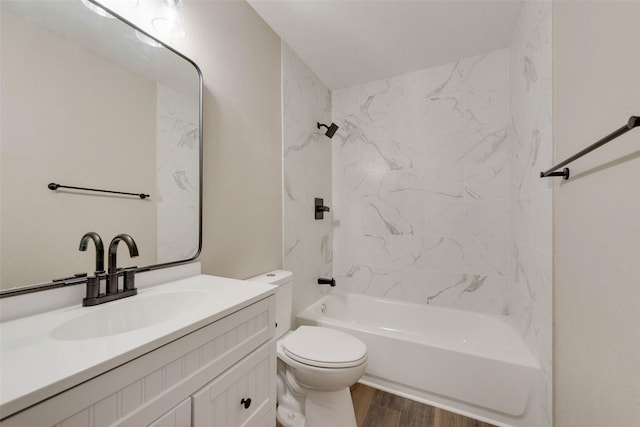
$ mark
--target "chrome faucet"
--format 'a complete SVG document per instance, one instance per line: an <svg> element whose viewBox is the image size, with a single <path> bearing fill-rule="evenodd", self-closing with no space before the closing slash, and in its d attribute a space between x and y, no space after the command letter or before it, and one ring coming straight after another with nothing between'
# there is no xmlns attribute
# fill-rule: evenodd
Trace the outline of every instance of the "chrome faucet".
<svg viewBox="0 0 640 427"><path fill-rule="evenodd" d="M95 266L95 272L98 273L104 272L104 248L102 240L98 233L94 232L86 232L83 236L80 242L79 249L81 251L86 251L87 249L89 240L92 240L94 244L96 249Z"/></svg>
<svg viewBox="0 0 640 427"><path fill-rule="evenodd" d="M125 242L129 250L130 257L136 257L139 255L137 246L133 238L127 234L119 234L111 240L108 251L108 269L107 274L106 295L118 293L118 272L116 264L117 262L117 251L118 243L121 241ZM124 285L125 289L132 286ZM125 282L127 278L125 275Z"/></svg>

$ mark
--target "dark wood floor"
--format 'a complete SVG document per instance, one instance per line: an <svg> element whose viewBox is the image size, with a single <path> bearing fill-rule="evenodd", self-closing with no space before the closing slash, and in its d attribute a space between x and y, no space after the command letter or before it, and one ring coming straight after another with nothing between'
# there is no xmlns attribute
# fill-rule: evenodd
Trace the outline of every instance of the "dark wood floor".
<svg viewBox="0 0 640 427"><path fill-rule="evenodd" d="M492 425L407 399L357 383L350 388L358 427L493 427ZM276 427L282 427L278 422Z"/></svg>

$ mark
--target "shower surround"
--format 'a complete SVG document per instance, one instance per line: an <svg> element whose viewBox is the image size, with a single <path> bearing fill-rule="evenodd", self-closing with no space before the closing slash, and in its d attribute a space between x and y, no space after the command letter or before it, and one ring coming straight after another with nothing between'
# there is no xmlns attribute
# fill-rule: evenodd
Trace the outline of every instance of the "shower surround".
<svg viewBox="0 0 640 427"><path fill-rule="evenodd" d="M541 390L540 425L552 426L552 196L553 178L539 179L539 173L553 166L552 101L552 5L550 1L538 2L524 2L523 9L510 46L510 85L509 89L510 107L510 256L512 283L509 289L509 314L528 347L542 367Z"/></svg>
<svg viewBox="0 0 640 427"><path fill-rule="evenodd" d="M444 65L330 92L293 51L283 44L283 113L285 212L285 268L294 272L294 315L329 291L314 283L318 276L334 274L340 291L509 316L542 369L538 407L539 426L552 426L552 341L551 337L552 253L552 182L538 178L539 171L552 166L552 65L551 2L525 2L509 48ZM332 210L325 221L313 221L313 196L323 197ZM315 128L317 121L341 126L331 141Z"/></svg>
<svg viewBox="0 0 640 427"><path fill-rule="evenodd" d="M334 273L343 291L509 316L542 368L539 410L540 425L552 425L552 181L539 179L538 173L552 165L552 2L525 2L509 48L435 67L335 91L331 94L334 122L341 126L333 142Z"/></svg>
<svg viewBox="0 0 640 427"><path fill-rule="evenodd" d="M508 119L509 49L504 49L484 55L464 59L457 62L334 91L332 107L334 120L341 128L334 138L333 152L334 248L334 272L343 290L409 301L498 314L508 314L507 290L511 279L509 264L509 187Z"/></svg>
<svg viewBox="0 0 640 427"><path fill-rule="evenodd" d="M318 130L317 123L331 123L331 92L305 63L283 42L282 49L283 124L284 204L284 268L293 273L293 316L329 291L328 286L319 286L316 281L320 277L332 277L333 252L332 247L332 214L326 214L323 220L314 220L314 197L323 198L325 204L333 210L332 201L331 162L332 140L325 136L323 130Z"/></svg>
<svg viewBox="0 0 640 427"><path fill-rule="evenodd" d="M157 262L161 263L179 259L186 259L197 253L198 247L199 217L199 188L200 184L198 164L199 150L199 111L193 99L165 85L157 84L157 113L156 117L157 147L156 159L157 181L157 220Z"/></svg>

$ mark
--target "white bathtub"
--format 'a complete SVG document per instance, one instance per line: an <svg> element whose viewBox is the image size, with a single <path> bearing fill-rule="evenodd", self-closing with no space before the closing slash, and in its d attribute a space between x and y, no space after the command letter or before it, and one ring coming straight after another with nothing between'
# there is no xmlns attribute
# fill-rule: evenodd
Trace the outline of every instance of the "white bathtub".
<svg viewBox="0 0 640 427"><path fill-rule="evenodd" d="M414 304L334 291L300 313L297 317L298 324L327 326L350 333L366 343L369 356L368 367L361 382L416 400L501 426L536 426L540 371L540 367L513 326L501 317L446 308Z"/></svg>

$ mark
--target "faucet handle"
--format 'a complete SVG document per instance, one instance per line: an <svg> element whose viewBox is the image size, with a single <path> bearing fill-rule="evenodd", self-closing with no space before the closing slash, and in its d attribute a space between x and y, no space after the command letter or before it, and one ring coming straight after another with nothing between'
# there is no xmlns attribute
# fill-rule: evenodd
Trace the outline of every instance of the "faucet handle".
<svg viewBox="0 0 640 427"><path fill-rule="evenodd" d="M135 285L135 273L137 269L137 266L132 266L134 267L125 268L123 272L123 290L125 291L129 291L136 290Z"/></svg>
<svg viewBox="0 0 640 427"><path fill-rule="evenodd" d="M83 300L83 306L88 306L95 305L98 298L100 294L100 288L101 280L106 277L106 273L103 271L97 271L94 276L87 278L86 296Z"/></svg>
<svg viewBox="0 0 640 427"><path fill-rule="evenodd" d="M98 276L88 277L87 281L86 298L88 299L95 298L99 295L100 285L100 279Z"/></svg>

